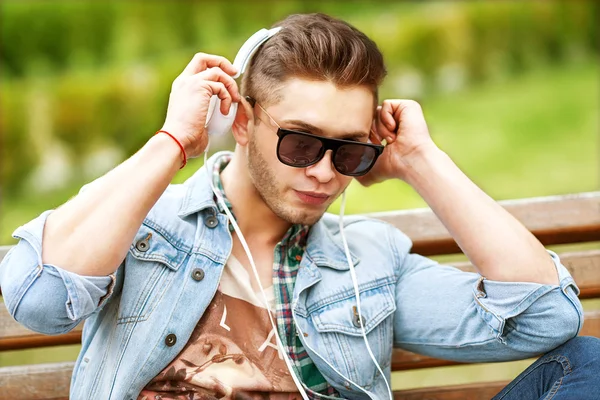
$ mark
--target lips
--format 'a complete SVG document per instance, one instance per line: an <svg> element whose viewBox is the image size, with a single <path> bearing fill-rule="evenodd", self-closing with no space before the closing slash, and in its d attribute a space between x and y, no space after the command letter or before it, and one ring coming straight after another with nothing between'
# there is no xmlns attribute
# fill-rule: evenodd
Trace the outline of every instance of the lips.
<svg viewBox="0 0 600 400"><path fill-rule="evenodd" d="M321 205L325 203L330 197L330 195L322 193L310 192L294 191L300 200L304 203L311 205Z"/></svg>

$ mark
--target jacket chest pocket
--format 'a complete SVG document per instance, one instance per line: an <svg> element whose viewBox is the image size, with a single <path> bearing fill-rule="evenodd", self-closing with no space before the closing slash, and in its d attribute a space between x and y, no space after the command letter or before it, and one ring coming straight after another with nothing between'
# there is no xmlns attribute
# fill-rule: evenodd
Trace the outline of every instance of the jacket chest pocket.
<svg viewBox="0 0 600 400"><path fill-rule="evenodd" d="M329 359L333 360L339 371L359 385L368 389L379 374L368 352L362 333L361 325L363 323L369 345L379 365L384 371L390 365L393 346L393 313L396 309L394 291L394 285L387 284L378 287L360 291L362 322L359 318L354 290L350 289L340 300L329 303L309 313L309 317L318 332L323 351Z"/></svg>
<svg viewBox="0 0 600 400"><path fill-rule="evenodd" d="M147 319L156 307L177 274L178 269L186 261L187 253L176 248L162 234L143 224L136 236L127 256L124 268L124 274L123 287L119 309L118 318L118 324L143 321Z"/></svg>

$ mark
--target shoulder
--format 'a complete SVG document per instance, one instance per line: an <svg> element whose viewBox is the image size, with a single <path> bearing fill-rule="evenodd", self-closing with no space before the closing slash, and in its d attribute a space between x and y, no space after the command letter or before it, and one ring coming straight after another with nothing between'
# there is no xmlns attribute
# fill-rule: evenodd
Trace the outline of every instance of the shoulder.
<svg viewBox="0 0 600 400"><path fill-rule="evenodd" d="M148 217L152 219L173 218L177 217L185 201L188 189L187 185L183 184L170 184L163 193L149 212Z"/></svg>
<svg viewBox="0 0 600 400"><path fill-rule="evenodd" d="M392 251L396 256L400 257L409 252L412 246L412 242L406 234L391 224L382 220L373 217L361 215L348 215L343 217L343 227L346 238L350 247L357 249L359 253L382 251ZM320 221L336 239L341 237L339 222L339 216L334 214L326 213Z"/></svg>

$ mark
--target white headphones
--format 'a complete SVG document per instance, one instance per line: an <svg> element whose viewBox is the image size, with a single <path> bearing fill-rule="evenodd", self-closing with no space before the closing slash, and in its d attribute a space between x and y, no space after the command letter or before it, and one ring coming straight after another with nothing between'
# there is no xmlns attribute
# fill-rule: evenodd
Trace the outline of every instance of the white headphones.
<svg viewBox="0 0 600 400"><path fill-rule="evenodd" d="M215 95L213 95L210 102L205 126L210 135L222 135L228 132L231 128L233 124L239 103L233 102L227 115L222 114L220 110L221 100ZM261 29L250 37L242 46L236 56L233 64L238 72L232 77L236 79L244 72L252 56L259 47L263 43L281 30L281 26L271 29Z"/></svg>

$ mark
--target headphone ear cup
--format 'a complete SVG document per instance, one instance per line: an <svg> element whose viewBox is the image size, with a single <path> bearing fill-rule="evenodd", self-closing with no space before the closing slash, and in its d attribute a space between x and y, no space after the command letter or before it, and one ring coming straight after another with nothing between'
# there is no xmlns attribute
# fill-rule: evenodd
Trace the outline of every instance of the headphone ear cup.
<svg viewBox="0 0 600 400"><path fill-rule="evenodd" d="M229 132L234 122L237 111L238 103L232 103L228 114L226 116L220 112L221 101L215 94L211 98L207 115L207 120L206 127L209 135L222 135Z"/></svg>

